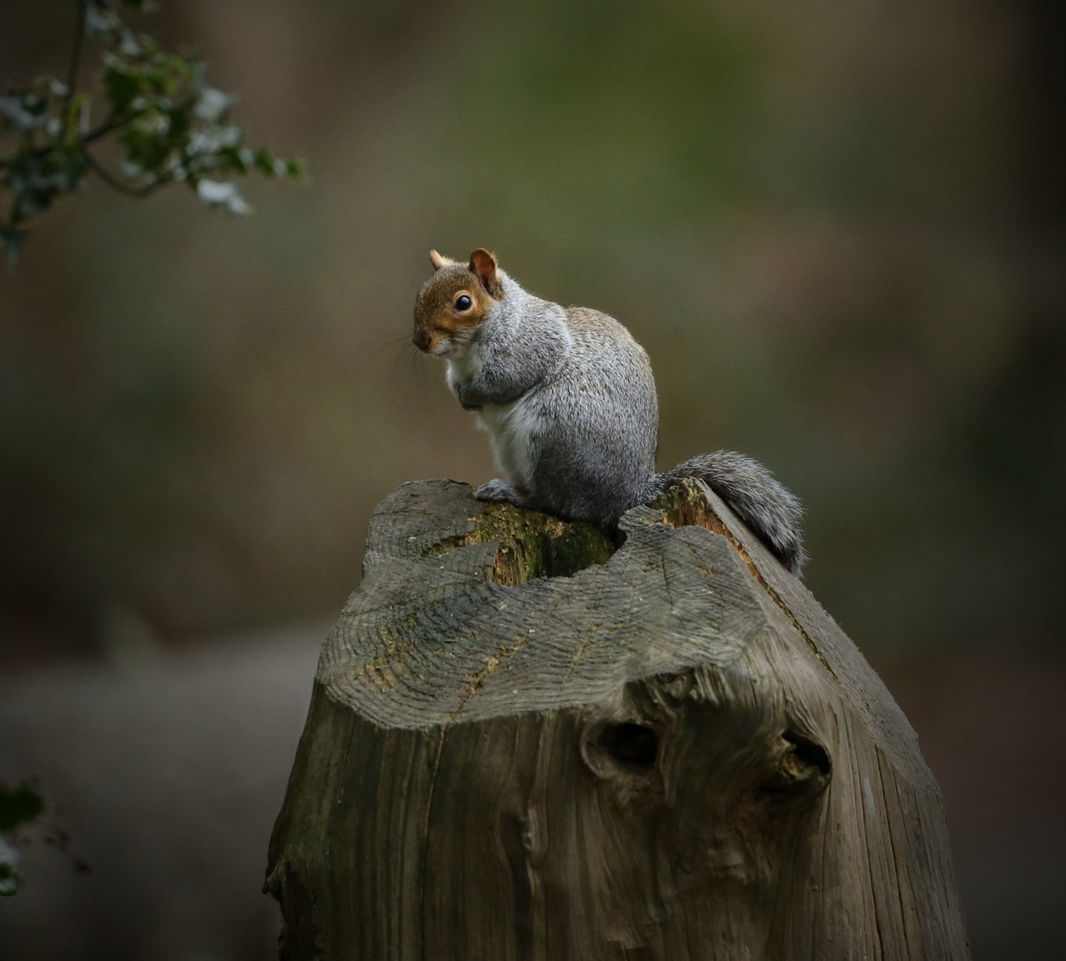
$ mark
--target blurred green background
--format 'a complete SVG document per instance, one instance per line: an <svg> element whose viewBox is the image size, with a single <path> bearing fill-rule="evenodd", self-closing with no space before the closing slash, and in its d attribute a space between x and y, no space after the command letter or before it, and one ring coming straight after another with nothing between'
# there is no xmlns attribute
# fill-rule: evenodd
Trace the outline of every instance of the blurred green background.
<svg viewBox="0 0 1066 961"><path fill-rule="evenodd" d="M249 183L252 219L216 217L179 189L136 203L95 184L36 223L18 269L0 274L0 479L5 547L0 588L2 737L24 732L1 759L0 779L36 769L47 697L69 712L74 683L90 716L122 698L143 664L173 697L174 665L213 673L210 649L243 650L249 662L301 652L285 681L293 705L267 760L236 738L226 763L263 767L250 823L269 831L309 691L319 630L357 584L367 516L404 479L445 476L477 483L494 475L487 443L442 385L442 368L409 345L410 312L433 246L458 258L485 244L526 288L553 300L599 307L622 320L651 354L662 406L660 467L721 446L755 455L802 498L808 510L808 585L883 674L921 736L926 756L944 788L976 959L1011 958L1066 947L1057 919L1066 832L1053 797L1062 797L1061 737L1048 728L1065 680L1060 606L1066 453L1064 239L1062 13L1047 0L800 4L700 2L357 4L186 0L143 23L169 45L195 44L215 86L241 95L235 116L253 140L308 159L311 186ZM72 3L10 0L0 14L0 80L63 70L74 24ZM130 957L271 957L270 938L230 936L223 922L186 946L131 949ZM0 909L41 959L46 896L27 892ZM88 847L95 823L78 812L79 783L59 756L44 772ZM231 910L253 932L275 920L262 905ZM82 899L90 896L60 872L46 884ZM174 732L187 711L211 712L215 698L175 709ZM106 750L128 725L94 729Z"/></svg>

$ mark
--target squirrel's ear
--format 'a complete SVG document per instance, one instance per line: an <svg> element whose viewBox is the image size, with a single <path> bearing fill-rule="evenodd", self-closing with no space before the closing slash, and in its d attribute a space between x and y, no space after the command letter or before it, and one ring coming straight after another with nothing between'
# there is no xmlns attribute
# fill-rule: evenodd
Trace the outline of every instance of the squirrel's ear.
<svg viewBox="0 0 1066 961"><path fill-rule="evenodd" d="M484 248L478 248L471 254L469 266L470 271L477 275L484 289L493 297L498 300L503 299L503 288L497 271L498 263L494 254Z"/></svg>
<svg viewBox="0 0 1066 961"><path fill-rule="evenodd" d="M441 254L435 250L430 250L430 261L435 270L438 270L445 266L451 265L456 262L451 259Z"/></svg>

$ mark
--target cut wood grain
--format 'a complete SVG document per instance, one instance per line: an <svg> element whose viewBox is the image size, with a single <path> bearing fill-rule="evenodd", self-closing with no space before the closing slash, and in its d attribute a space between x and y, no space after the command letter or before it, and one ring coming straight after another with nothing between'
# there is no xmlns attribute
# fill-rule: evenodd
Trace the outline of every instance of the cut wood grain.
<svg viewBox="0 0 1066 961"><path fill-rule="evenodd" d="M968 959L940 795L906 720L864 658L799 581L784 570L707 488L694 480L624 517L618 537L507 505L477 503L466 484L437 481L405 484L380 505L371 522L362 583L349 599L322 651L309 715L271 844L267 887L282 904L284 959L343 958L389 961L662 959L666 961L921 959Z"/></svg>

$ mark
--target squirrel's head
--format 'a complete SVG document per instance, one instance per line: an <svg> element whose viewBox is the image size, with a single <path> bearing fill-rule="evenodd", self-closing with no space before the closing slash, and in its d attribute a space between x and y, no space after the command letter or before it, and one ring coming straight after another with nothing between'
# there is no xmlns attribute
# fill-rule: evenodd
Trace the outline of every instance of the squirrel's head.
<svg viewBox="0 0 1066 961"><path fill-rule="evenodd" d="M429 257L436 272L422 287L415 305L413 342L421 351L442 357L462 355L477 329L497 302L503 299L503 287L496 258L489 250L479 248L470 255L469 264L463 265L432 250Z"/></svg>

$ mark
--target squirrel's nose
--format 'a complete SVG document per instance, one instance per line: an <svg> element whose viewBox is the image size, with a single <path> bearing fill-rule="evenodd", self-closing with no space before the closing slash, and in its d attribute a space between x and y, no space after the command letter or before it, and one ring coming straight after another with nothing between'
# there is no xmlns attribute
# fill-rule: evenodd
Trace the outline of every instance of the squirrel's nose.
<svg viewBox="0 0 1066 961"><path fill-rule="evenodd" d="M418 349L424 352L428 352L431 342L431 338L428 330L421 328L416 328L413 335L413 343Z"/></svg>

